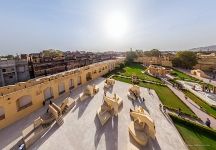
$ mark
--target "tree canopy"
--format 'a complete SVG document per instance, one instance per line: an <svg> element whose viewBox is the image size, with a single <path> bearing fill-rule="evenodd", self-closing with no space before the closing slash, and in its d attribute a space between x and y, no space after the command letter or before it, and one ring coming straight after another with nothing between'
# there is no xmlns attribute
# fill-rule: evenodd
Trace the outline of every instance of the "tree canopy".
<svg viewBox="0 0 216 150"><path fill-rule="evenodd" d="M145 55L150 57L155 56L153 57L157 57L161 56L161 52L157 49L153 49L149 51L145 51L144 54Z"/></svg>
<svg viewBox="0 0 216 150"><path fill-rule="evenodd" d="M63 56L63 52L59 50L56 50L51 49L47 50L43 50L43 52L42 52L45 57L56 57Z"/></svg>
<svg viewBox="0 0 216 150"><path fill-rule="evenodd" d="M174 67L179 67L189 69L193 69L191 68L197 64L197 60L196 53L195 53L191 51L179 51L181 52L177 52L176 57L174 58L172 62Z"/></svg>
<svg viewBox="0 0 216 150"><path fill-rule="evenodd" d="M137 53L135 51L129 50L131 51L126 52L126 61L130 63L131 61L132 63L134 59L137 58Z"/></svg>
<svg viewBox="0 0 216 150"><path fill-rule="evenodd" d="M14 59L15 58L14 55L6 55L4 56L0 56L0 58L6 58L10 60L10 59Z"/></svg>

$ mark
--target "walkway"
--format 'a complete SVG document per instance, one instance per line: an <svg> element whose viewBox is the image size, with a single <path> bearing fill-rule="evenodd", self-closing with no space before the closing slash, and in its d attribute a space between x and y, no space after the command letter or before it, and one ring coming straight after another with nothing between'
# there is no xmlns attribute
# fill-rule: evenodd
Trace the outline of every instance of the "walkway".
<svg viewBox="0 0 216 150"><path fill-rule="evenodd" d="M208 117L209 118L211 122L211 127L216 129L216 119L202 111L198 105L189 98L188 97L186 101L185 96L186 95L182 92L178 90L172 86L167 84L168 87L179 97L182 101L183 102L199 117L204 123Z"/></svg>

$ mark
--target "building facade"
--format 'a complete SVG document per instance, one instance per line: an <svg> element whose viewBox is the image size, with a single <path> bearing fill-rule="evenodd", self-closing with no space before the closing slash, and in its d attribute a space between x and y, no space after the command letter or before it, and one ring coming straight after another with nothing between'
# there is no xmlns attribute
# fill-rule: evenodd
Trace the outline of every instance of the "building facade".
<svg viewBox="0 0 216 150"><path fill-rule="evenodd" d="M73 52L67 51L66 53L65 51L63 56L55 57L56 58L50 57L44 57L42 53L34 53L29 55L29 60L28 58L29 65L29 69L31 78L33 78L50 75L61 72L89 65L95 63L107 60L114 59L115 57L115 53L96 53L81 51L77 51Z"/></svg>
<svg viewBox="0 0 216 150"><path fill-rule="evenodd" d="M0 88L0 129L5 127L26 116L30 114L43 106L43 102L49 100L54 100L61 96L63 93L67 93L71 89L75 88L80 85L84 84L90 80L95 79L111 71L117 67L122 63L124 63L125 58L117 58L119 59L110 60L98 63L92 64L87 66L72 70L41 78L28 80L27 82L21 82L14 85L5 86Z"/></svg>
<svg viewBox="0 0 216 150"><path fill-rule="evenodd" d="M199 53L197 55L198 60L198 64L194 66L195 69L199 69L205 71L213 71L215 70L216 72L216 54L214 53L209 54L207 55Z"/></svg>
<svg viewBox="0 0 216 150"><path fill-rule="evenodd" d="M145 66L154 65L160 65L170 67L172 67L172 60L174 59L175 55L171 54L163 54L159 57L151 56L144 56L146 55L140 56L133 61L138 62L144 64Z"/></svg>
<svg viewBox="0 0 216 150"><path fill-rule="evenodd" d="M28 81L26 80L30 79L28 67L28 62L25 60L1 60L0 63L0 86L4 86L14 84L18 82Z"/></svg>

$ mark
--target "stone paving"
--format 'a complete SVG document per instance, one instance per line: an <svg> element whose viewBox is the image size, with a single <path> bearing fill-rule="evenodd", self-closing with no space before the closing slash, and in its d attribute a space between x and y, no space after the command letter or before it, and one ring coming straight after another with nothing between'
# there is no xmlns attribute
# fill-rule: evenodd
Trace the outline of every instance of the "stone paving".
<svg viewBox="0 0 216 150"><path fill-rule="evenodd" d="M201 85L200 85L197 83L182 81L178 81L181 83L182 83L185 88L200 98L205 101L210 105L212 105L216 106L216 94L204 92L202 90ZM194 87L193 86L195 86L196 90L195 90L191 89Z"/></svg>
<svg viewBox="0 0 216 150"><path fill-rule="evenodd" d="M159 110L160 101L156 94L152 89L149 94L147 89L141 87L141 96L145 98L145 102L138 102L132 103L127 97L127 90L132 85L117 81L114 88L110 90L110 93L117 93L123 100L123 108L117 117L113 117L102 127L95 113L102 103L104 79L100 78L90 82L98 84L100 91L92 99L88 99L82 102L78 102L76 106L64 117L64 124L60 127L55 125L42 137L34 144L32 145L31 149L43 149L62 150L66 149L75 150L92 150L97 149L101 150L103 149L110 150L143 149L166 150L171 150L175 149L182 150L188 149L172 122L170 118ZM129 113L130 108L134 108L135 105L140 105L148 111L155 122L156 130L156 140L150 140L147 146L143 147L138 146L130 136L128 130L128 126L131 120ZM0 131L0 149L8 149L21 138L21 129L28 125L47 108L42 108L31 115ZM79 93L84 89L84 85L74 90L71 96L76 99ZM62 100L59 100L58 103Z"/></svg>

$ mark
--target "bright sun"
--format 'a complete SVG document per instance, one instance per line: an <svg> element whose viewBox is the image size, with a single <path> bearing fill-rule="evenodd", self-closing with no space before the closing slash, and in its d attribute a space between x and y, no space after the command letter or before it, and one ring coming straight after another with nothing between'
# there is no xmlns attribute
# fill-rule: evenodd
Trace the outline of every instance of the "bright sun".
<svg viewBox="0 0 216 150"><path fill-rule="evenodd" d="M128 22L126 16L120 13L111 13L113 14L109 14L106 19L105 24L105 29L108 36L108 37L113 38L123 38L127 32L128 30Z"/></svg>

